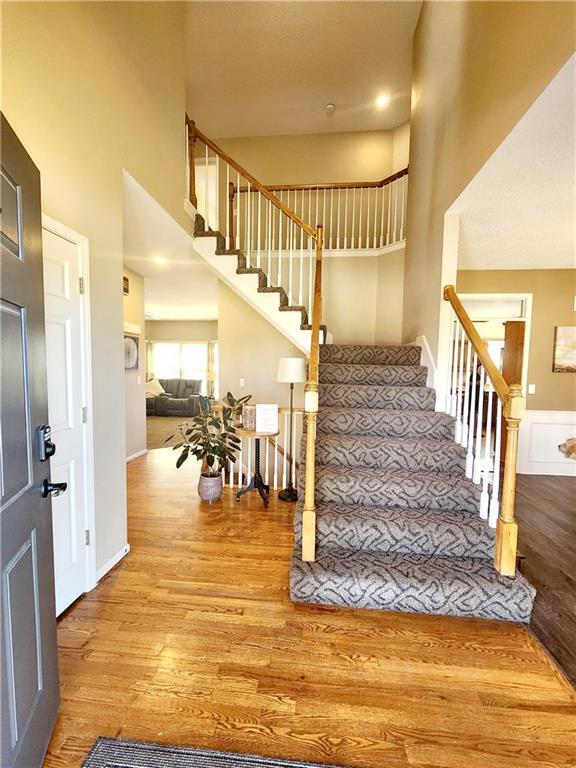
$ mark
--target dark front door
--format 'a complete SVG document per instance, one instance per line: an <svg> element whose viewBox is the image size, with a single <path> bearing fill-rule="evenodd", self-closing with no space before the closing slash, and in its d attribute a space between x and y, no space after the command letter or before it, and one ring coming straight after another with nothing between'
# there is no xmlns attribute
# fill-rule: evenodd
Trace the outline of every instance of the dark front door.
<svg viewBox="0 0 576 768"><path fill-rule="evenodd" d="M59 704L50 489L43 484L50 481L48 460L42 461L42 446L46 444L50 454L49 436L40 427L47 425L47 397L41 241L40 174L6 120L1 115L0 152L1 165L0 288L0 400L1 408L0 443L1 463L0 482L1 590L1 711L2 727L1 768L35 768L41 765L57 714Z"/></svg>

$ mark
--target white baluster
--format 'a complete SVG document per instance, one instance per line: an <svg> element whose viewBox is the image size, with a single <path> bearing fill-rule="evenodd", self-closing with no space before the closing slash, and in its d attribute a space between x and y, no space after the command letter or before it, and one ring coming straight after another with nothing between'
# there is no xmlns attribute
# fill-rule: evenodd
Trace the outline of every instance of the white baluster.
<svg viewBox="0 0 576 768"><path fill-rule="evenodd" d="M356 221L355 223L356 195L356 188L352 188L352 222L351 245L351 249L354 249L356 240L355 239L355 229Z"/></svg>
<svg viewBox="0 0 576 768"><path fill-rule="evenodd" d="M241 438L239 453L238 464L238 486L241 487L242 485L243 463L244 447L245 439Z"/></svg>
<svg viewBox="0 0 576 768"><path fill-rule="evenodd" d="M488 383L488 391L486 429L484 444L484 458L482 476L482 487L480 503L480 515L482 519L488 519L489 507L489 503L488 484L491 467L491 452L492 454L491 437L492 407L493 395L493 388L490 381Z"/></svg>
<svg viewBox="0 0 576 768"><path fill-rule="evenodd" d="M363 189L364 188L360 187L359 213L359 218L358 241L358 248L362 248L363 236Z"/></svg>
<svg viewBox="0 0 576 768"><path fill-rule="evenodd" d="M480 381L478 394L477 417L475 443L475 450L473 474L473 481L478 484L481 479L482 457L482 428L484 403L485 370L483 365L480 366Z"/></svg>
<svg viewBox="0 0 576 768"><path fill-rule="evenodd" d="M230 236L230 230L229 226L230 216L230 199L229 195L230 183L230 166L226 163L226 238L227 250L231 250L232 248Z"/></svg>
<svg viewBox="0 0 576 768"><path fill-rule="evenodd" d="M461 445L466 448L468 444L468 427L469 407L470 385L471 350L473 346L467 341L466 347L467 351L466 358L466 368L464 390L464 398L462 420Z"/></svg>
<svg viewBox="0 0 576 768"><path fill-rule="evenodd" d="M289 239L288 265L289 267L288 282L289 280L288 289L289 305L293 305L293 249L294 227L292 220L288 218L287 224L287 228L290 234Z"/></svg>
<svg viewBox="0 0 576 768"><path fill-rule="evenodd" d="M494 465L491 497L489 511L489 524L492 528L496 527L500 509L499 494L500 472L500 461L502 430L502 401L497 397L496 429L495 435Z"/></svg>
<svg viewBox="0 0 576 768"><path fill-rule="evenodd" d="M216 176L215 205L215 215L216 219L215 224L215 230L219 231L221 230L220 223L220 171L219 169L220 159L219 155L216 155Z"/></svg>
<svg viewBox="0 0 576 768"><path fill-rule="evenodd" d="M209 231L210 228L209 223L209 159L209 152L208 147L209 146L205 145L205 168L204 191L205 192L204 199L204 213L205 231Z"/></svg>
<svg viewBox="0 0 576 768"><path fill-rule="evenodd" d="M387 226L386 245L390 244L390 239L391 217L391 205L392 189L392 185L388 183L388 211Z"/></svg>
<svg viewBox="0 0 576 768"><path fill-rule="evenodd" d="M278 435L274 440L274 465L273 484L273 488L276 489L278 488Z"/></svg>
<svg viewBox="0 0 576 768"><path fill-rule="evenodd" d="M251 233L252 199L251 184L249 181L248 186L247 199L246 212L247 216L246 229L246 265L249 269L251 266Z"/></svg>
<svg viewBox="0 0 576 768"><path fill-rule="evenodd" d="M446 397L445 412L449 414L451 413L452 394L451 389L452 372L453 368L454 346L454 341L455 323L454 314L451 306L448 310L450 314L449 337L449 356L446 380Z"/></svg>
<svg viewBox="0 0 576 768"><path fill-rule="evenodd" d="M462 327L459 355L458 364L458 373L457 394L456 403L456 416L455 439L457 443L461 443L462 433L462 396L463 384L464 362L464 349L465 335L464 330Z"/></svg>
<svg viewBox="0 0 576 768"><path fill-rule="evenodd" d="M345 215L344 217L345 221L344 226L344 249L348 249L348 191L348 187L346 187L345 192Z"/></svg>
<svg viewBox="0 0 576 768"><path fill-rule="evenodd" d="M458 352L459 334L465 332L461 328L460 323L456 321L455 328L455 333L452 357L452 374L451 387L450 410L450 415L454 417L456 416L457 395L457 381L458 359Z"/></svg>
<svg viewBox="0 0 576 768"><path fill-rule="evenodd" d="M397 230L398 220L398 196L399 188L398 181L394 181L392 185L395 190L394 197L395 201L394 206L394 242L398 242Z"/></svg>
<svg viewBox="0 0 576 768"><path fill-rule="evenodd" d="M240 250L240 238L241 216L241 204L240 181L240 175L238 172L237 177L237 183L235 199L236 199L236 223L235 232L236 246L236 250Z"/></svg>
<svg viewBox="0 0 576 768"><path fill-rule="evenodd" d="M337 249L340 250L341 237L340 230L341 203L341 190L342 189L338 188L337 197L337 207L338 205L337 214Z"/></svg>
<svg viewBox="0 0 576 768"><path fill-rule="evenodd" d="M283 466L282 473L283 477L282 482L282 487L285 488L287 484L287 456L288 452L287 447L287 437L288 433L287 426L287 421L288 415L285 411L284 415L284 419L282 439L283 449Z"/></svg>
<svg viewBox="0 0 576 768"><path fill-rule="evenodd" d="M330 191L330 225L329 248L333 249L334 245L333 244L333 237L334 233L333 230L333 223L334 211L333 207L334 199L334 190L333 187Z"/></svg>
<svg viewBox="0 0 576 768"><path fill-rule="evenodd" d="M326 200L327 192L326 188L323 189L322 206L322 222L321 222L325 230L326 218Z"/></svg>
<svg viewBox="0 0 576 768"><path fill-rule="evenodd" d="M278 257L278 262L277 269L278 267L277 286L282 288L282 248L283 244L282 240L283 234L282 230L283 218L283 212L279 209L278 224L278 240L279 244ZM280 199L282 202L282 192L280 192Z"/></svg>
<svg viewBox="0 0 576 768"><path fill-rule="evenodd" d="M405 181L407 177L403 176L400 180L401 184L401 206L400 229L400 240L404 240L405 216Z"/></svg>
<svg viewBox="0 0 576 768"><path fill-rule="evenodd" d="M468 438L467 446L466 465L465 473L467 478L471 479L473 477L474 455L474 435L476 406L477 360L477 354L475 351L473 355L472 372L472 380L470 392L470 404Z"/></svg>
<svg viewBox="0 0 576 768"><path fill-rule="evenodd" d="M257 228L258 226L257 235L257 267L260 268L261 266L261 228L262 224L261 219L261 194L259 190L257 193L258 200L257 213Z"/></svg>
<svg viewBox="0 0 576 768"><path fill-rule="evenodd" d="M380 234L379 245L381 248L384 244L384 222L385 200L385 187L386 186L382 185L381 190L382 190L381 195L381 213L380 230Z"/></svg>
<svg viewBox="0 0 576 768"><path fill-rule="evenodd" d="M299 263L299 274L298 297L298 303L301 307L303 304L303 274L304 252L304 235L303 231L298 228L300 235Z"/></svg>

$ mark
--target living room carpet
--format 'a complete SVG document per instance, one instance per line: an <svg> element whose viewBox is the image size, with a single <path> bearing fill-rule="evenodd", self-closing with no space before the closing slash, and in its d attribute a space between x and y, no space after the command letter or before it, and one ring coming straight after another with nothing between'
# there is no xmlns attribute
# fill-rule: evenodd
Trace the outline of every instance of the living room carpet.
<svg viewBox="0 0 576 768"><path fill-rule="evenodd" d="M345 768L342 766L321 766L317 763L285 760L247 754L223 752L210 750L101 737L97 741L83 764L83 768L260 768Z"/></svg>
<svg viewBox="0 0 576 768"><path fill-rule="evenodd" d="M186 417L176 416L147 416L146 420L147 438L147 450L170 447L175 441L166 442L166 439L178 432L178 425L186 421Z"/></svg>

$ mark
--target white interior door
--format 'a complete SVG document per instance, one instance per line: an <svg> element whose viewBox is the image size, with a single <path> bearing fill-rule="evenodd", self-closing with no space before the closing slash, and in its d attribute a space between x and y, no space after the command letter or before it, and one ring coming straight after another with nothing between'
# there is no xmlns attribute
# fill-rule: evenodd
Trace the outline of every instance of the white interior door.
<svg viewBox="0 0 576 768"><path fill-rule="evenodd" d="M87 454L87 396L85 383L87 331L83 303L85 298L81 284L83 265L82 246L45 225L43 229L43 254L49 422L57 449L56 454L50 459L53 482L67 482L68 492L53 499L53 530L56 610L57 616L82 594L93 586L91 575L89 474L91 469Z"/></svg>

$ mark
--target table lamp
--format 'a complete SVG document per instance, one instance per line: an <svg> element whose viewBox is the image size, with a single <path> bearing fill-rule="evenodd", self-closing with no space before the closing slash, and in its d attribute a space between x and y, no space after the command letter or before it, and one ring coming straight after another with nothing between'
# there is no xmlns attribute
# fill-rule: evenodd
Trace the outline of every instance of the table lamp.
<svg viewBox="0 0 576 768"><path fill-rule="evenodd" d="M290 408L289 431L289 450L293 451L293 391L295 383L302 383L306 381L306 360L303 358L283 358L279 360L276 382L281 383L290 383ZM290 460L288 463L288 484L286 488L280 491L278 495L279 499L286 501L296 501L298 497L298 492L294 489L292 481L292 471L293 459L290 455Z"/></svg>

